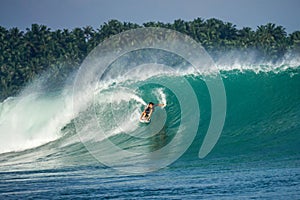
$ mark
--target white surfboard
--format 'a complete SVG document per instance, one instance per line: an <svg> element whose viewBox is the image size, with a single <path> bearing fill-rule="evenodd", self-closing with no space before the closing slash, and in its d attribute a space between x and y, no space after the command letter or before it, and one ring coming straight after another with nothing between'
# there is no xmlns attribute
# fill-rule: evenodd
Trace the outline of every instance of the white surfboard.
<svg viewBox="0 0 300 200"><path fill-rule="evenodd" d="M138 120L142 123L150 123L151 119L147 120L148 119L140 119Z"/></svg>

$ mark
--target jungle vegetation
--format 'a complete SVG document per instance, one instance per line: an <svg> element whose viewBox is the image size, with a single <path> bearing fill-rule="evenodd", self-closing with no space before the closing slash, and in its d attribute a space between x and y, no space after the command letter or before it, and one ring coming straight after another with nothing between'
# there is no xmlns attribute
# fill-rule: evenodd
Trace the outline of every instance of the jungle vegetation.
<svg viewBox="0 0 300 200"><path fill-rule="evenodd" d="M81 63L91 50L97 46L103 40L111 36L127 30L143 27L161 27L175 30L188 35L201 44L215 60L225 52L235 50L246 54L249 49L255 50L264 60L273 61L279 60L288 52L300 52L300 30L289 34L286 32L284 27L269 23L265 25L258 26L256 30L246 27L239 29L231 23L222 21L214 18L205 20L200 17L192 21L176 20L172 23L152 22L148 22L141 25L115 20L111 20L103 24L97 29L88 26L71 30L66 29L60 30L52 30L45 25L33 24L24 31L17 28L17 27L9 29L0 26L0 101L9 96L16 95L23 87L45 71L51 72L52 76L56 76L60 79L66 79L69 73L79 67Z"/></svg>

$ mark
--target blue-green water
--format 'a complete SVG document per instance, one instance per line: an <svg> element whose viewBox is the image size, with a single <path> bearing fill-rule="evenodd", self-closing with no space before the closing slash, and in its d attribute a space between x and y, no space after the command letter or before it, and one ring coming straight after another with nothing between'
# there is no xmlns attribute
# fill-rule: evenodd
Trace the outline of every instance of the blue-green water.
<svg viewBox="0 0 300 200"><path fill-rule="evenodd" d="M198 155L211 120L211 99L205 80L213 78L210 74L155 75L136 81L125 80L99 87L94 94L92 102L76 113L71 105L72 100L68 86L61 92L50 94L34 87L26 89L19 97L10 98L0 104L0 175L0 199L38 198L44 199L105 198L138 199L142 198L157 199L231 199L254 198L281 199L300 199L300 173L300 66L289 67L283 66L277 68L271 65L257 70L249 68L242 70L233 68L220 70L226 93L226 114L225 123L220 137L213 149L206 157L200 159ZM156 108L150 125L143 125L138 122L139 114L147 101L162 102L168 104L163 108ZM190 123L197 124L196 135L185 152L180 145L184 146L189 141L184 139L184 135L192 134L190 127L184 127ZM179 89L183 84L182 79L193 89L198 105L194 103L191 96L178 96L174 88L185 95L186 89ZM173 139L178 142L166 151L153 155L153 153L172 143ZM162 167L155 168L170 158L178 154L178 158ZM110 145L116 146L127 153L123 158ZM91 114L96 120L97 126L91 125ZM188 106L185 112L182 111L184 101ZM182 141L175 136L178 134L182 135ZM201 116L195 115L198 109ZM79 129L84 135L78 134Z"/></svg>

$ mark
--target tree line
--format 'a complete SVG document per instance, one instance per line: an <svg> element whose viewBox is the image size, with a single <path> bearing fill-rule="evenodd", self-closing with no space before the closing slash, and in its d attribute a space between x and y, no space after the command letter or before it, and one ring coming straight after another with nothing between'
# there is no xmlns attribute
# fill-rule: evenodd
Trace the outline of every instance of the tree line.
<svg viewBox="0 0 300 200"><path fill-rule="evenodd" d="M300 53L300 31L296 31L288 35L284 27L269 23L265 25L258 26L256 30L246 27L239 29L231 23L222 21L214 18L205 20L200 17L192 21L176 20L172 23L152 22L148 22L141 25L115 20L111 20L103 24L97 29L88 26L71 30L66 29L60 30L52 30L44 25L33 24L24 31L17 28L6 29L0 25L0 99L1 101L7 97L18 93L23 86L45 71L51 72L52 76L56 77L61 80L66 79L69 73L80 66L81 63L91 50L108 37L127 30L144 27L161 27L175 30L188 35L201 44L215 60L225 52L235 50L246 53L251 49L257 51L262 58L269 61L276 61L281 58L288 52Z"/></svg>

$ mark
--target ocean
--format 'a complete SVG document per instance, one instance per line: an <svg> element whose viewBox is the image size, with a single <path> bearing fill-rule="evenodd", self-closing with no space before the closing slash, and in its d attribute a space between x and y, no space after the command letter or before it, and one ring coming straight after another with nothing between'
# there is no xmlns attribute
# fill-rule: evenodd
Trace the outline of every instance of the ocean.
<svg viewBox="0 0 300 200"><path fill-rule="evenodd" d="M240 61L230 64L219 62L215 65L218 71L205 70L195 72L187 62L179 64L180 57L161 62L160 59L174 56L160 50L154 53L155 62L148 57L140 57L145 64L140 64L134 51L131 56L122 56L106 70L101 72L102 76L91 70L84 71L82 66L78 73L84 74L69 78L62 87L56 90L49 90L48 80L41 77L29 85L16 97L10 97L0 103L0 199L78 199L83 198L142 199L296 199L300 199L300 86L300 63L291 59L280 63L258 63L248 65ZM156 107L150 124L140 124L139 117L146 104L151 101L156 103L164 103L166 107ZM153 51L148 49L145 53L153 55ZM166 64L178 67L169 69ZM83 66L91 65L87 61Z"/></svg>

